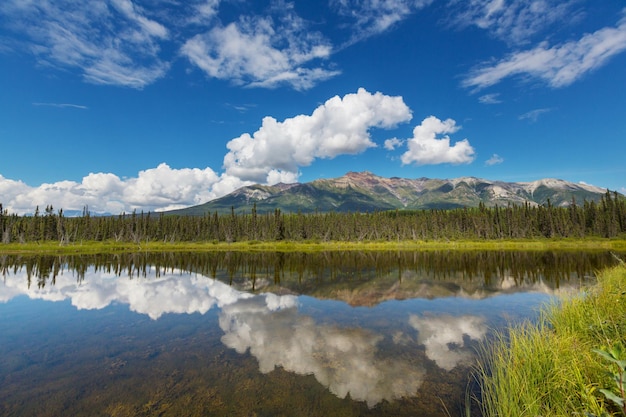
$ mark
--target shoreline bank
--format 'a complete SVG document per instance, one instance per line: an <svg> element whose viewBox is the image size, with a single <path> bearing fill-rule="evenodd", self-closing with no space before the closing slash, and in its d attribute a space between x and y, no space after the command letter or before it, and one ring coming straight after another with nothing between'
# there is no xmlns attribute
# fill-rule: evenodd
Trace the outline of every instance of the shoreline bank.
<svg viewBox="0 0 626 417"><path fill-rule="evenodd" d="M531 251L560 250L579 250L592 251L597 250L626 251L626 240L620 239L538 239L536 240L440 240L418 241L362 241L356 242L334 241L323 242L315 241L252 241L230 242L169 242L143 241L137 242L91 241L71 243L62 245L57 242L36 242L0 244L0 254L68 254L134 252L227 251L269 251L288 252L351 251L424 251L447 250L487 251L492 250L527 250Z"/></svg>

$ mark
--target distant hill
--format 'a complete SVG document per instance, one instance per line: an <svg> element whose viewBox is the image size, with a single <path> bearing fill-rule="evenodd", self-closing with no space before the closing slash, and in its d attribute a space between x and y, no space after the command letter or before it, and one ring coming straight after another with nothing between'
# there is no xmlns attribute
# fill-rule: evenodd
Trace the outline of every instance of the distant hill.
<svg viewBox="0 0 626 417"><path fill-rule="evenodd" d="M208 212L230 213L233 206L237 213L250 212L256 202L257 213L273 211L278 208L284 212L364 212L401 209L447 209L463 207L477 207L481 202L487 207L525 204L540 205L550 203L555 206L567 206L574 199L581 204L585 200L598 202L607 190L602 188L555 179L544 179L532 182L512 182L494 181L472 177L465 177L453 179L430 179L426 178L410 179L394 177L390 178L381 177L368 172L350 172L341 177L332 179L321 179L306 183L278 184L272 186L258 185L243 187L225 196L200 205L168 212L172 214L189 215L203 215Z"/></svg>

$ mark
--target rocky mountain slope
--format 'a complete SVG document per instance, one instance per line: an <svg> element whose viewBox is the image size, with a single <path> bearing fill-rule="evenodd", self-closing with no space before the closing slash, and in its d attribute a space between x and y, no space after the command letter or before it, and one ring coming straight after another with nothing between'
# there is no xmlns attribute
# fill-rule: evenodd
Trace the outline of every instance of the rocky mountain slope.
<svg viewBox="0 0 626 417"><path fill-rule="evenodd" d="M340 178L320 179L308 183L278 184L272 186L254 185L241 188L221 198L213 200L204 204L172 212L176 214L201 215L210 212L230 212L232 207L237 212L250 212L255 203L258 214L279 209L285 212L300 212L304 213L333 211L342 212L370 212L380 210L441 208L476 207L481 203L489 207L497 205L518 204L540 205L550 203L555 206L567 206L574 198L579 204L585 201L599 201L607 189L555 179L544 179L532 182L512 182L494 181L472 177L464 177L452 179L430 179L426 178L410 179L394 177L390 178L381 177L368 172L350 172Z"/></svg>

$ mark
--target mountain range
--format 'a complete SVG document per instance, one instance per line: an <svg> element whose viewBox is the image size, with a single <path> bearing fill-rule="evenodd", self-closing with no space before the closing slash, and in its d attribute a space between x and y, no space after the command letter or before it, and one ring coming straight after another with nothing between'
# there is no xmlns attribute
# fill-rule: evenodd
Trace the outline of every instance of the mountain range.
<svg viewBox="0 0 626 417"><path fill-rule="evenodd" d="M243 187L227 195L200 205L168 212L172 214L189 215L203 215L209 212L230 213L233 208L238 213L246 212L250 213L254 206L259 214L279 209L284 212L368 212L388 210L447 209L478 206L482 203L487 207L525 204L538 205L551 204L555 206L567 206L574 200L580 204L584 201L599 201L608 190L599 187L556 179L543 179L531 182L511 182L495 181L471 177L464 177L453 179L435 179L423 178L411 179L394 177L390 178L381 177L368 172L350 172L341 177L315 180L307 183L277 184L272 186L259 184Z"/></svg>

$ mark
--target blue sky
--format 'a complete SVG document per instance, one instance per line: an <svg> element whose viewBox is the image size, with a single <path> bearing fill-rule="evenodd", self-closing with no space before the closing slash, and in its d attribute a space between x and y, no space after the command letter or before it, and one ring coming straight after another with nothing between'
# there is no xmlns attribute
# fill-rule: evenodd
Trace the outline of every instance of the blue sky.
<svg viewBox="0 0 626 417"><path fill-rule="evenodd" d="M544 178L557 178L626 192L626 3L620 1L440 0L326 0L322 1L170 0L4 0L0 5L0 203L11 212L30 213L36 206L112 213L169 209L199 204L251 183L302 182L366 170L382 176L449 178L469 176L508 181L533 181Z"/></svg>

